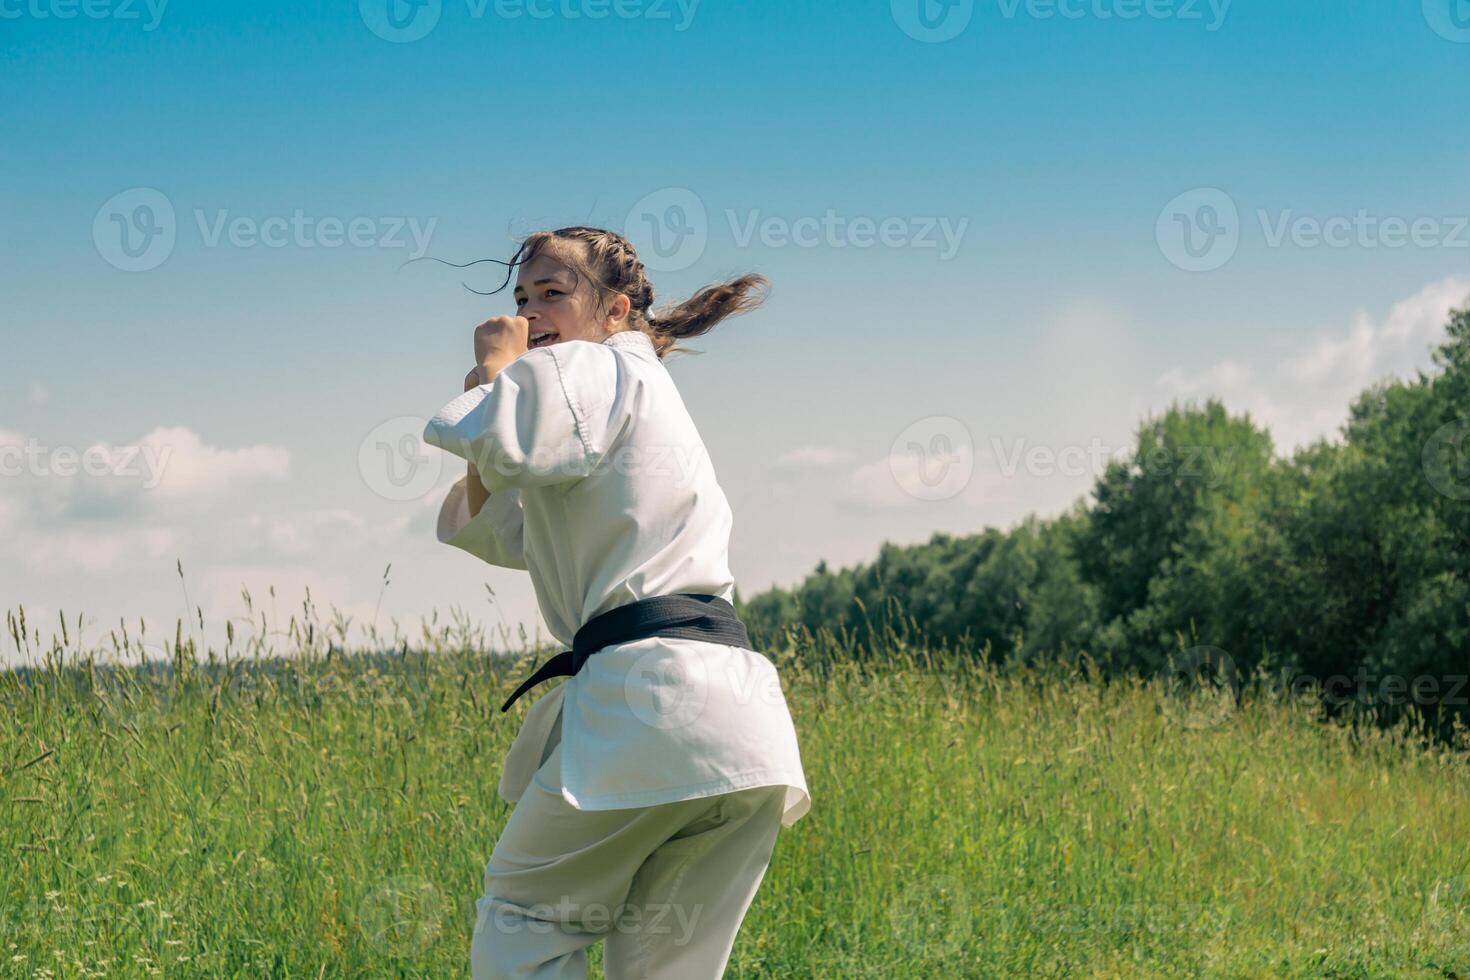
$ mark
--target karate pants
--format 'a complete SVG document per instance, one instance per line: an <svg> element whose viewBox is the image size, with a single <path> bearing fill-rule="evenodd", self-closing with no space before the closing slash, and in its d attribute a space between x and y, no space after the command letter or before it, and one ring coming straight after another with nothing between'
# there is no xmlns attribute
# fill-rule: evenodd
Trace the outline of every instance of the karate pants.
<svg viewBox="0 0 1470 980"><path fill-rule="evenodd" d="M581 812L560 795L560 723L553 726L540 766L517 803L487 865L471 947L473 979L514 978L521 980L583 980L587 975L586 947L602 939L604 974L610 980L713 980L722 977L741 923L765 874L780 826L785 786L769 786L641 808Z"/></svg>

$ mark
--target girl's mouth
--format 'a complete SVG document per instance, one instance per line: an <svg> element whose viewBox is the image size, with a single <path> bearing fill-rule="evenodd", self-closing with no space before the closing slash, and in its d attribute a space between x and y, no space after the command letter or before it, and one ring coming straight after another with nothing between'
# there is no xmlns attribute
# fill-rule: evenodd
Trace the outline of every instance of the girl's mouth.
<svg viewBox="0 0 1470 980"><path fill-rule="evenodd" d="M560 336L555 333L544 333L532 337L528 345L528 349L533 349L554 343Z"/></svg>

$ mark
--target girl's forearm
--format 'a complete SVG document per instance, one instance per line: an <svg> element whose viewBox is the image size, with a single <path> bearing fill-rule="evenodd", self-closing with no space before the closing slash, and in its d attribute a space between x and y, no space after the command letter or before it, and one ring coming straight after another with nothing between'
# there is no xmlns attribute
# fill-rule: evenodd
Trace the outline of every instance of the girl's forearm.
<svg viewBox="0 0 1470 980"><path fill-rule="evenodd" d="M489 492L484 486L473 463L467 465L467 501L471 517L476 517L488 498ZM464 382L464 388L466 392L479 385L490 383L501 368L500 363L489 361L467 375Z"/></svg>
<svg viewBox="0 0 1470 980"><path fill-rule="evenodd" d="M480 510L488 498L489 493L479 478L477 470L474 464L467 464L467 500L471 517L477 516Z"/></svg>

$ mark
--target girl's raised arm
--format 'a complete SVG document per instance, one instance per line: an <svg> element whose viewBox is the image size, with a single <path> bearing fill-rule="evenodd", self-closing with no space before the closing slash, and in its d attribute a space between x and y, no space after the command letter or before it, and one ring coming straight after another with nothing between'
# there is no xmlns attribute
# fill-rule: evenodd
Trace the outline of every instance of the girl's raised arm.
<svg viewBox="0 0 1470 980"><path fill-rule="evenodd" d="M618 373L613 353L599 344L571 343L527 351L500 370L489 383L475 386L448 404L430 419L423 433L424 441L473 463L485 488L492 493L498 489L537 487L574 481L586 476L606 452L617 425L610 415L617 400Z"/></svg>

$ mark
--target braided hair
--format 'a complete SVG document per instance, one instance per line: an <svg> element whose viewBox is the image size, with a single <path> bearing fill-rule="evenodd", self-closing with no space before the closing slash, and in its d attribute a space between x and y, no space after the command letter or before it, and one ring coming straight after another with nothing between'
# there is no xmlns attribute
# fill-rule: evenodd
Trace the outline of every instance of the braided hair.
<svg viewBox="0 0 1470 980"><path fill-rule="evenodd" d="M505 283L483 295L497 293L508 286L514 269L546 253L566 265L576 277L588 280L602 310L613 296L621 292L630 299L629 327L647 333L659 358L687 349L676 346L677 340L705 334L724 318L754 309L762 303L768 282L762 275L750 274L704 287L688 299L654 314L654 289L633 245L622 235L609 230L583 226L572 226L551 231L539 231L525 237L508 263Z"/></svg>

